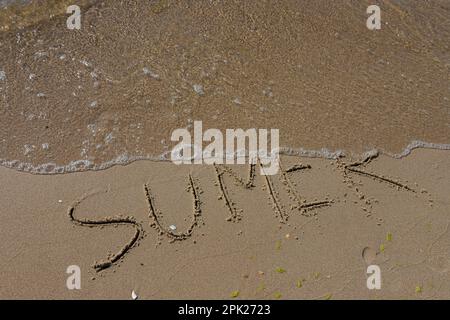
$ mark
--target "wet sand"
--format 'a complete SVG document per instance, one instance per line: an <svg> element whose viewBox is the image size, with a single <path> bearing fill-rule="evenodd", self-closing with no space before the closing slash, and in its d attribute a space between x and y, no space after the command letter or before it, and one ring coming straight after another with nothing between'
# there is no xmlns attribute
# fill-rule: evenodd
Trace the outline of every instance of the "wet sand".
<svg viewBox="0 0 450 320"><path fill-rule="evenodd" d="M0 122L0 153L3 165L17 168L51 163L46 171L82 159L84 167L103 164L109 161L126 162L134 157L155 158L173 148L170 138L173 129L192 128L193 121L202 120L205 128L279 128L281 146L297 149L316 150L324 148L359 153L376 148L398 155L414 140L449 145L450 8L448 1L381 1L383 26L378 32L366 29L367 1L300 1L194 2L166 1L100 1L82 10L82 29L78 31L65 28L67 15L56 15L29 25L26 18L15 24L4 21L11 29L0 33L1 69L5 75L0 83L0 102L3 112ZM18 30L17 24L28 25Z"/></svg>
<svg viewBox="0 0 450 320"><path fill-rule="evenodd" d="M247 166L221 167L216 171L211 165L176 166L170 163L143 161L102 171L48 176L34 175L1 168L0 214L2 218L0 243L2 255L0 298L72 298L131 299L132 289L143 299L190 298L226 299L239 290L238 298L259 299L425 299L438 298L447 299L450 295L449 217L450 160L448 152L422 149L401 160L381 156L362 166L348 166L350 162L292 157L282 157L285 175L270 176L270 189L265 178L256 171L251 188L246 184L249 174ZM366 269L369 264L379 265L383 282L381 290L368 290L366 286ZM81 290L67 290L65 269L70 265L78 265L81 269ZM311 203L325 201L329 204L307 207ZM115 223L119 214L127 223ZM236 211L230 210L226 197ZM219 182L219 176L223 179L223 187Z"/></svg>

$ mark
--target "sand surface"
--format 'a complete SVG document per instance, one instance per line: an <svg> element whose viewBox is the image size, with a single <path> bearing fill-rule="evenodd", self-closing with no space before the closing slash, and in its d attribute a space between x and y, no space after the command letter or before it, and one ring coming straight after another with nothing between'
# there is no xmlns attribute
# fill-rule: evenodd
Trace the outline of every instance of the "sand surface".
<svg viewBox="0 0 450 320"><path fill-rule="evenodd" d="M130 299L133 289L141 299L365 299L450 299L450 2L446 0L420 1L376 1L382 9L382 30L368 31L366 8L375 1L268 1L133 1L129 0L77 1L82 11L82 30L66 29L66 0L18 1L0 0L0 271L0 298ZM341 150L334 159L282 155L282 171L274 176L262 177L254 166L175 165L169 161L150 161L172 150L171 133L179 127L191 130L195 120L202 120L204 128L280 129L280 145L288 150L313 150L317 156ZM368 264L381 267L382 290L369 290L366 285ZM66 289L67 269L71 264L81 267L81 290ZM377 148L378 156L364 158L363 153Z"/></svg>
<svg viewBox="0 0 450 320"><path fill-rule="evenodd" d="M170 163L143 161L102 171L49 176L34 175L1 168L0 213L2 218L1 229L0 298L109 298L130 299L132 289L142 298L202 298L227 299L235 291L239 291L238 298L335 299L343 298L396 299L415 299L448 298L450 294L450 204L448 193L450 187L449 152L420 149L401 161L382 156L362 166L346 167L349 162L283 156L282 162L285 172L299 164L310 167L269 178L270 190L267 180L256 171L252 189L244 187L248 176L248 166L231 167L236 177L242 177L243 186L222 167L202 166L176 166ZM382 273L382 290L368 290L366 286L366 269L368 264L378 264ZM70 265L79 265L82 273L82 290L67 290L65 269ZM112 258L135 236L139 229L138 240L119 260L101 271L95 270L94 265ZM86 221L103 222L118 215L125 217L136 224L103 223L89 228ZM329 206L314 207L310 210L300 210L298 204L304 205L329 200ZM150 192L154 211L150 210L145 188ZM348 168L375 175L370 176L352 171ZM174 232L169 229L170 224L178 227ZM226 198L233 204L227 207Z"/></svg>

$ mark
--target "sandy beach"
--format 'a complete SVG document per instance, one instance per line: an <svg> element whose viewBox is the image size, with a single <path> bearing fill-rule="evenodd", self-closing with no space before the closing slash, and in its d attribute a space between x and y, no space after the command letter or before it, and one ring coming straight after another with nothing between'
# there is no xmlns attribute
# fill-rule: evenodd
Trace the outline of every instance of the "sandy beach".
<svg viewBox="0 0 450 320"><path fill-rule="evenodd" d="M170 163L143 161L102 171L49 176L33 175L2 168L1 203L1 282L0 297L5 298L21 298L130 299L133 289L142 299L229 299L235 290L242 299L363 299L446 299L450 296L449 215L450 159L447 152L421 149L401 161L382 156L357 169L375 175L370 176L345 169L345 162L284 156L282 162L289 184L285 184L282 174L268 178L276 196L270 195L265 176L255 175L252 189L241 185L228 173L222 174L226 196L233 202L232 210L226 205L217 173L212 166L176 166ZM382 272L382 290L368 290L366 286L367 264L378 264ZM81 290L67 290L65 269L70 265L79 265L82 271ZM137 229L139 233L138 239L118 260L101 271L96 270L95 265L113 259L134 237ZM329 201L328 205L301 210L297 197L309 203ZM248 175L247 165L231 169L246 183ZM190 175L199 199L199 216L195 215L195 198L190 185ZM119 215L137 224L106 223ZM149 206L145 185L149 188L157 217L156 221ZM288 170L299 164L311 167L292 171ZM85 221L101 222L89 227ZM232 212L237 212L237 219L231 219ZM192 234L185 235L192 226ZM79 224L73 218L86 224Z"/></svg>
<svg viewBox="0 0 450 320"><path fill-rule="evenodd" d="M66 28L68 1L0 1L0 299L131 299L133 290L142 299L450 299L450 5L448 1L374 1L382 8L382 30L368 30L366 8L373 1L78 1L82 14L80 31ZM194 121L202 121L204 128L279 128L282 151L280 172L272 176L261 175L256 165L175 165L170 161L171 133L180 127L192 131ZM81 269L81 290L68 290L66 269L73 264ZM381 290L367 289L367 267L376 264L381 270Z"/></svg>

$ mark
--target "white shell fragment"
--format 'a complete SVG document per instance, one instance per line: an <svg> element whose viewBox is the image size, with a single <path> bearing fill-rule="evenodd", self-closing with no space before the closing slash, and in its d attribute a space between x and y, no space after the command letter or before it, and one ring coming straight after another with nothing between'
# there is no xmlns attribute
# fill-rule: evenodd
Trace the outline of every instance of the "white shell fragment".
<svg viewBox="0 0 450 320"><path fill-rule="evenodd" d="M131 296L133 300L137 300L138 298L138 297L134 290L133 290L131 294Z"/></svg>
<svg viewBox="0 0 450 320"><path fill-rule="evenodd" d="M160 78L159 74L156 73L149 69L150 68L145 67L142 69L144 74L150 76L150 77L158 80Z"/></svg>
<svg viewBox="0 0 450 320"><path fill-rule="evenodd" d="M169 227L171 231L175 231L177 229L175 225L170 225Z"/></svg>
<svg viewBox="0 0 450 320"><path fill-rule="evenodd" d="M199 95L204 95L204 91L203 86L198 84L194 84L193 87L194 91Z"/></svg>

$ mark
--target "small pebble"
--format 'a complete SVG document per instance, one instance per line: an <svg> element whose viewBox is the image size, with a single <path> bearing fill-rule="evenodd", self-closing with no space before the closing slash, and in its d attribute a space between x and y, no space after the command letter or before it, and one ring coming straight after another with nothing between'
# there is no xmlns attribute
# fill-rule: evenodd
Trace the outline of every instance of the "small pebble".
<svg viewBox="0 0 450 320"><path fill-rule="evenodd" d="M193 87L194 91L199 95L204 95L204 91L203 86L198 84L194 84Z"/></svg>
<svg viewBox="0 0 450 320"><path fill-rule="evenodd" d="M150 68L144 67L143 69L143 73L146 75L150 76L151 78L159 80L158 79L160 78L159 74L156 73L149 69Z"/></svg>

